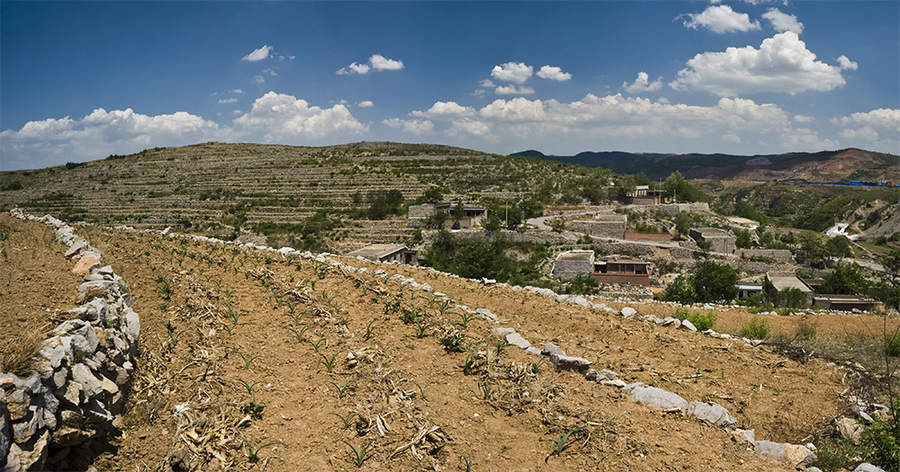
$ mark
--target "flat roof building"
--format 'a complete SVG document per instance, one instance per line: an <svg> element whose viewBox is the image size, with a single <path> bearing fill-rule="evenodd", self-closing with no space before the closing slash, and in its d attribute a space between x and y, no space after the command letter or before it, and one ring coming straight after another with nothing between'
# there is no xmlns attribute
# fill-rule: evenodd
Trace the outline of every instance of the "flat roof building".
<svg viewBox="0 0 900 472"><path fill-rule="evenodd" d="M594 261L594 266L593 275L600 283L615 283L630 284L649 285L650 263L645 261L609 258Z"/></svg>
<svg viewBox="0 0 900 472"><path fill-rule="evenodd" d="M689 234L698 244L702 241L709 243L709 250L715 252L729 254L735 253L736 247L736 237L729 232L718 228L709 227L691 228Z"/></svg>
<svg viewBox="0 0 900 472"><path fill-rule="evenodd" d="M573 279L582 275L589 275L593 273L594 263L594 251L590 250L571 250L559 254L554 263L550 274L561 279Z"/></svg>
<svg viewBox="0 0 900 472"><path fill-rule="evenodd" d="M345 255L352 257L361 257L375 262L394 263L399 263L412 265L416 265L418 260L418 251L408 249L405 245L400 244L383 243L379 244L373 244L351 252Z"/></svg>

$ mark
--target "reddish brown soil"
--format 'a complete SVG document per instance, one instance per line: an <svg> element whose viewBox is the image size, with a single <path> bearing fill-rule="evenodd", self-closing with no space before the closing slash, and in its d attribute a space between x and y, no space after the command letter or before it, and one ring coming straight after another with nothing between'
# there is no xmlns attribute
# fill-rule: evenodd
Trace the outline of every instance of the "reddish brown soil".
<svg viewBox="0 0 900 472"><path fill-rule="evenodd" d="M637 405L616 390L588 382L573 372L555 372L545 362L536 374L528 373L536 358L510 346L497 355L491 324L474 318L463 329L460 317L428 303L430 296L375 277L324 269L309 261L152 235L79 227L133 289L142 324L141 351L136 383L115 452L100 457L95 465L102 469L152 470L180 460L202 470L355 470L345 443L373 448L362 470L465 470L464 460L472 460L473 470L789 470L733 443L728 433L687 418ZM547 298L435 275L413 267L383 266L391 273L404 272L474 308L487 307L536 345L551 340L568 351L623 374L627 381L641 381L677 392L689 400L711 399L724 405L761 438L798 442L820 431L841 407L842 373L817 361L802 365L765 350L564 305ZM445 352L440 343L445 329L457 329L466 335L465 346L487 357L484 371L465 376L462 367L468 354ZM425 314L424 337L388 307L397 299L402 307ZM428 424L441 429L417 446L421 460L408 451L392 454ZM551 439L574 428L583 428L561 455L549 457ZM259 419L239 411L253 398L265 407ZM259 452L259 462L250 463L245 441L257 446L278 441ZM357 413L346 430L336 414ZM229 335L229 310L242 315ZM299 342L289 328L303 328L306 342ZM379 416L388 428L383 437L375 427ZM299 321L285 315L294 310L308 312ZM345 361L349 352L357 352L358 365ZM355 266L380 267L353 260ZM332 373L325 365L334 356ZM190 408L176 415L176 406Z"/></svg>
<svg viewBox="0 0 900 472"><path fill-rule="evenodd" d="M21 342L25 340L39 341L44 333L60 320L60 312L73 307L81 278L71 273L72 263L64 258L65 246L55 241L54 232L42 223L20 220L7 214L0 214L0 342L0 359L11 359L19 350L36 348L34 342Z"/></svg>

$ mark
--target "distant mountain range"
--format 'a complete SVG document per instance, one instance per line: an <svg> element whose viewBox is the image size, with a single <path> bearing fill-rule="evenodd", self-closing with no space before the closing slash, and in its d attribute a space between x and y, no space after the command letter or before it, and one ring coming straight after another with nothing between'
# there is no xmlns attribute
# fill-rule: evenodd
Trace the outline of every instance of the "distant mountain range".
<svg viewBox="0 0 900 472"><path fill-rule="evenodd" d="M723 154L696 154L633 153L616 151L596 152L584 152L571 156L546 155L537 150L529 150L511 154L586 166L608 168L618 173L627 174L643 173L652 179L664 178L677 169L688 178L727 178L753 180L805 179L810 181L889 180L896 182L900 181L900 156L851 148L842 150L811 153L792 153L748 156Z"/></svg>

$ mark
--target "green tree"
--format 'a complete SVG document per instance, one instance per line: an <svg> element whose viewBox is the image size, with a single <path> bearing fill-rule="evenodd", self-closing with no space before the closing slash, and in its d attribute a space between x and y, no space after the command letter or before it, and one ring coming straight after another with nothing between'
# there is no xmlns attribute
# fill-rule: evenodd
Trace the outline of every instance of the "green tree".
<svg viewBox="0 0 900 472"><path fill-rule="evenodd" d="M739 248L748 248L752 247L752 238L750 232L747 230L742 230L737 233L736 238L736 246Z"/></svg>
<svg viewBox="0 0 900 472"><path fill-rule="evenodd" d="M679 236L683 237L687 234L690 229L692 222L692 220L689 214L683 211L677 214L675 218L675 227L677 232Z"/></svg>
<svg viewBox="0 0 900 472"><path fill-rule="evenodd" d="M852 243L848 237L841 235L837 236L829 239L825 244L825 251L829 256L836 257L853 257Z"/></svg>
<svg viewBox="0 0 900 472"><path fill-rule="evenodd" d="M498 230L501 228L502 222L499 216L494 212L489 212L487 217L482 225L483 229L489 232L493 232Z"/></svg>
<svg viewBox="0 0 900 472"><path fill-rule="evenodd" d="M709 260L705 260L697 265L692 272L691 279L691 283L696 294L696 302L709 302L734 299L737 294L737 289L735 286L739 278L738 274L732 267Z"/></svg>
<svg viewBox="0 0 900 472"><path fill-rule="evenodd" d="M824 246L816 233L808 232L802 232L798 238L799 246L797 253L798 258L803 263L812 265L821 262L824 258L826 253Z"/></svg>
<svg viewBox="0 0 900 472"><path fill-rule="evenodd" d="M706 260L698 264L689 274L677 277L665 290L662 296L664 300L688 304L698 302L712 302L735 299L737 293L736 284L738 280L738 274L734 269L725 264L720 264L710 260Z"/></svg>
<svg viewBox="0 0 900 472"><path fill-rule="evenodd" d="M860 266L854 263L839 263L832 272L825 276L822 288L823 293L844 294L862 294L867 293L871 285L862 272Z"/></svg>

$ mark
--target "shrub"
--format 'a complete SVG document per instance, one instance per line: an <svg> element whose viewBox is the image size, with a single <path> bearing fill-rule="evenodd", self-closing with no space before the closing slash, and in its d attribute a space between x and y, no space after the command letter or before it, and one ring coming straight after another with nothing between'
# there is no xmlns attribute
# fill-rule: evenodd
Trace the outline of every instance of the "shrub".
<svg viewBox="0 0 900 472"><path fill-rule="evenodd" d="M710 311L706 315L698 312L692 312L684 307L679 307L676 311L674 316L682 321L687 320L699 330L697 331L704 331L712 329L717 315Z"/></svg>
<svg viewBox="0 0 900 472"><path fill-rule="evenodd" d="M752 339L765 339L769 334L771 328L769 324L764 320L757 318L753 318L747 323L743 325L740 331L740 336Z"/></svg>
<svg viewBox="0 0 900 472"><path fill-rule="evenodd" d="M900 333L896 332L892 334L885 334L884 343L884 355L892 357L900 357Z"/></svg>
<svg viewBox="0 0 900 472"><path fill-rule="evenodd" d="M891 413L886 419L876 421L861 434L861 444L865 449L865 457L867 461L877 464L886 470L891 471L900 470L900 398L896 398L892 406Z"/></svg>
<svg viewBox="0 0 900 472"><path fill-rule="evenodd" d="M742 230L737 233L736 238L736 246L739 248L748 248L752 247L752 238L750 232L746 230Z"/></svg>
<svg viewBox="0 0 900 472"><path fill-rule="evenodd" d="M776 293L775 302L776 307L788 308L792 309L801 308L808 306L809 301L807 297L803 292L796 288L789 288Z"/></svg>

